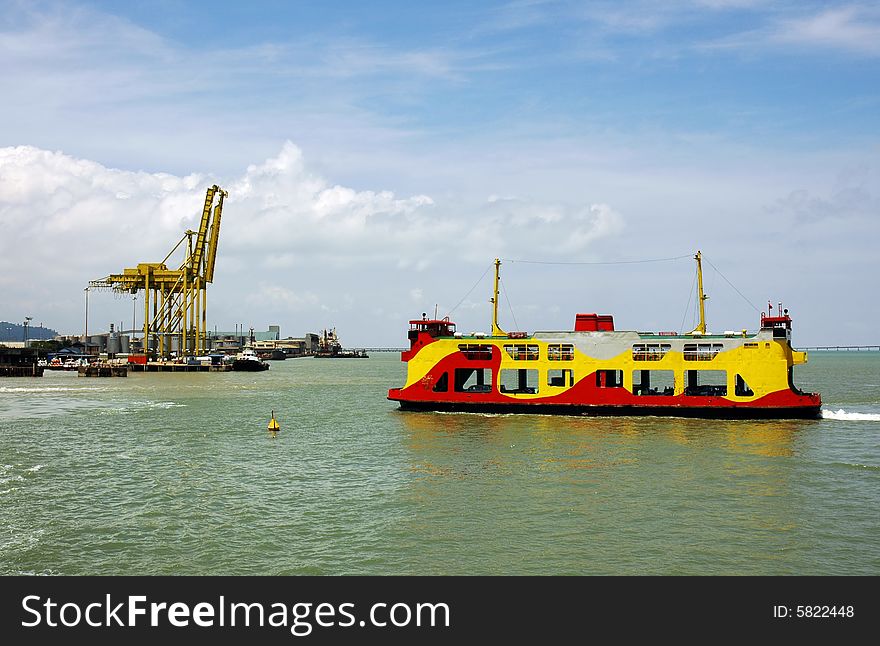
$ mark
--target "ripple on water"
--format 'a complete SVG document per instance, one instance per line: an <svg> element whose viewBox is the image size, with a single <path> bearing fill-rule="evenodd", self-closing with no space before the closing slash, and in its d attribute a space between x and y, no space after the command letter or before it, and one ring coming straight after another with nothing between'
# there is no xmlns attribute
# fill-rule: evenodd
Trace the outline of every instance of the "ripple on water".
<svg viewBox="0 0 880 646"><path fill-rule="evenodd" d="M816 421L738 422L674 419L565 418L525 415L407 414L385 399L388 387L402 384L404 366L395 355L356 362L285 361L258 376L237 374L138 375L104 382L50 377L43 382L3 382L0 394L0 573L109 574L641 574L880 574L878 466L880 462L880 422L847 416L880 413L877 389L857 393L830 382L859 370L864 383L877 383L878 364L811 356L809 372L831 415ZM273 409L284 430L275 437L267 436L266 425Z"/></svg>

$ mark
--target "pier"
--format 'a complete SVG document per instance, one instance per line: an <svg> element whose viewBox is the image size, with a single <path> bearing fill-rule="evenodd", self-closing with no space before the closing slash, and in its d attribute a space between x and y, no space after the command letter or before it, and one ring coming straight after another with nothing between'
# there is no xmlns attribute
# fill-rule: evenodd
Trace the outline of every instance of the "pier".
<svg viewBox="0 0 880 646"><path fill-rule="evenodd" d="M44 368L39 362L45 356L45 352L41 350L26 348L9 348L4 346L0 346L0 377L42 377Z"/></svg>
<svg viewBox="0 0 880 646"><path fill-rule="evenodd" d="M87 366L80 366L77 373L82 377L128 377L128 366L124 365L114 365L108 364L94 363Z"/></svg>
<svg viewBox="0 0 880 646"><path fill-rule="evenodd" d="M42 377L44 368L40 366L32 365L25 365L21 366L17 365L0 365L0 377Z"/></svg>
<svg viewBox="0 0 880 646"><path fill-rule="evenodd" d="M110 364L94 363L87 366L78 367L79 376L94 377L127 377L129 372L159 372L163 373L172 372L176 373L185 372L228 372L233 370L232 364L218 364L214 365L161 362L149 362L145 364L130 363L126 364Z"/></svg>
<svg viewBox="0 0 880 646"><path fill-rule="evenodd" d="M233 370L232 364L218 364L214 365L202 364L175 363L157 362L149 362L145 364L137 364L133 363L129 364L128 369L133 372L228 372Z"/></svg>

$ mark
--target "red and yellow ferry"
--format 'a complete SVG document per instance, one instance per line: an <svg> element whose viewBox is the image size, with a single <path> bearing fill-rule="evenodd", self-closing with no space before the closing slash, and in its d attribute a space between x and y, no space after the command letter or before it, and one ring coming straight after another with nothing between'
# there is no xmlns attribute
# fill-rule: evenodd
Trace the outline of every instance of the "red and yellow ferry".
<svg viewBox="0 0 880 646"><path fill-rule="evenodd" d="M409 347L400 357L408 366L405 386L388 390L388 399L399 402L402 410L589 415L662 415L733 418L819 418L822 398L816 393L804 393L793 384L793 366L807 362L807 354L791 347L791 319L786 308L761 314L760 330L707 334L702 279L701 254L696 252L700 323L691 333L652 333L616 330L611 315L577 314L573 331L505 332L498 326L498 293L500 261L496 258L491 335L475 333L467 336L455 330L455 324L447 318L410 320Z"/></svg>

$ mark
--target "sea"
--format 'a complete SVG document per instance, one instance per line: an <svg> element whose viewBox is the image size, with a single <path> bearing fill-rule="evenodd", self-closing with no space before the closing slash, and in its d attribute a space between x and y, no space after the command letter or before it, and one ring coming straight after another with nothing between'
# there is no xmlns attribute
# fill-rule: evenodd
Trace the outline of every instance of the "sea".
<svg viewBox="0 0 880 646"><path fill-rule="evenodd" d="M132 374L126 378L85 378L73 373L46 371L45 377L0 379L0 575L878 575L880 565L880 352L810 352L808 364L795 368L795 384L823 395L823 417L817 420L727 421L674 418L577 417L403 412L386 397L388 388L402 385L406 368L397 354L377 353L367 359L287 359L260 373ZM266 428L273 411L282 429L273 436Z"/></svg>

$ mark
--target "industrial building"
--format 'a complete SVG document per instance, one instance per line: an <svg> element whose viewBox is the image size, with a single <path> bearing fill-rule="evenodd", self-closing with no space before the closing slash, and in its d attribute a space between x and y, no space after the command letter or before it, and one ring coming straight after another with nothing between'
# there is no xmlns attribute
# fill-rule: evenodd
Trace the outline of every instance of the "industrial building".
<svg viewBox="0 0 880 646"><path fill-rule="evenodd" d="M254 349L258 354L263 353L270 353L276 350L280 350L287 356L308 356L312 355L317 351L319 344L319 335L311 333L307 333L304 337L300 338L288 337L284 339L278 339L256 340L253 344Z"/></svg>
<svg viewBox="0 0 880 646"><path fill-rule="evenodd" d="M238 330L232 332L216 331L207 333L204 348L206 354L215 353L234 354L251 345L258 353L282 350L286 356L308 356L314 354L319 345L319 334L307 333L302 337L296 338L292 337L280 338L280 326L272 325L266 332L249 330L243 334ZM133 337L130 330L120 332L110 323L110 332L90 335L85 343L82 336L72 337L57 336L55 340L62 342L69 351L79 355L106 356L111 359L118 355L143 354L142 338ZM171 339L169 352L174 356L178 356L179 349L175 339ZM23 342L11 342L7 345L25 346Z"/></svg>

